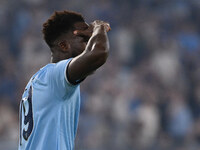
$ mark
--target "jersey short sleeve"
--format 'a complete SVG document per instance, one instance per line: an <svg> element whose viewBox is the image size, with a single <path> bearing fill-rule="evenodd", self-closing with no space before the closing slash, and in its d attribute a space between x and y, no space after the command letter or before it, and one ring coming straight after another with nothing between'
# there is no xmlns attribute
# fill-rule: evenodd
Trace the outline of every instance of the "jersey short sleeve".
<svg viewBox="0 0 200 150"><path fill-rule="evenodd" d="M78 85L79 84L73 85L71 84L68 79L66 73L68 66L72 59L71 57L70 59L59 61L58 63L54 64L54 65L49 74L49 78L51 85L51 87L53 91L54 92L58 94L63 97L67 95L66 94L70 95L75 89Z"/></svg>

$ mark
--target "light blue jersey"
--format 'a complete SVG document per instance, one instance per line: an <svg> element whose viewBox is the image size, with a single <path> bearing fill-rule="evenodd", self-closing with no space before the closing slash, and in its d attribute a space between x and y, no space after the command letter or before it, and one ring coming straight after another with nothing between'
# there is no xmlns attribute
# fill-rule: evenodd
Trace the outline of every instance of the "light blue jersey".
<svg viewBox="0 0 200 150"><path fill-rule="evenodd" d="M67 59L69 60L64 60L57 63L52 63L47 65L41 69L31 78L24 91L20 105L20 133L19 150L70 150L74 149L74 142L77 129L80 109L80 89L79 85L74 85L70 84L66 76L66 70L69 63L71 59Z"/></svg>

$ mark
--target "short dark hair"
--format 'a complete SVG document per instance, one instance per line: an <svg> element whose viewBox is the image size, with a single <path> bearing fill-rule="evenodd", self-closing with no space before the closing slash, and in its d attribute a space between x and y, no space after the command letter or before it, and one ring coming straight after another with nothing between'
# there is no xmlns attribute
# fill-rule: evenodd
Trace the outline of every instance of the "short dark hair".
<svg viewBox="0 0 200 150"><path fill-rule="evenodd" d="M42 32L43 32L44 39L49 46L50 47L51 47L53 42L64 32L67 32L74 29L73 28L74 23L79 22L84 22L84 19L81 14L75 12L69 11L55 11L49 19L43 24L43 28Z"/></svg>

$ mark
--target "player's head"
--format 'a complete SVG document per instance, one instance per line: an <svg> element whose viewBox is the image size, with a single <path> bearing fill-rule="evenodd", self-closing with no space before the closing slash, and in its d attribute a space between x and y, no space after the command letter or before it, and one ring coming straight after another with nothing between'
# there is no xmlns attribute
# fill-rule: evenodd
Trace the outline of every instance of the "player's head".
<svg viewBox="0 0 200 150"><path fill-rule="evenodd" d="M63 53L63 55L67 55L71 57L75 57L75 56L80 54L85 48L86 44L86 38L80 36L76 36L73 32L76 30L84 30L88 28L88 24L86 23L85 23L84 19L81 14L75 12L69 11L57 11L53 13L53 14L43 25L43 33L44 39L50 48L53 54L54 53ZM67 59L65 58L60 58L63 59Z"/></svg>

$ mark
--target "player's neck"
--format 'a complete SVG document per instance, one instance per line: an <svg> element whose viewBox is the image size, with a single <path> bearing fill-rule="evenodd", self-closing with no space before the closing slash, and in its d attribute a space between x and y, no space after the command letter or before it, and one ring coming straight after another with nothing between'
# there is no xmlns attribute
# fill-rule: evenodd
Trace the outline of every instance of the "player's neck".
<svg viewBox="0 0 200 150"><path fill-rule="evenodd" d="M70 58L67 54L64 54L60 52L55 52L57 53L53 52L55 53L51 53L51 63L56 63L62 60L64 60Z"/></svg>
<svg viewBox="0 0 200 150"><path fill-rule="evenodd" d="M52 55L51 58L51 63L56 63L62 60L57 57Z"/></svg>

